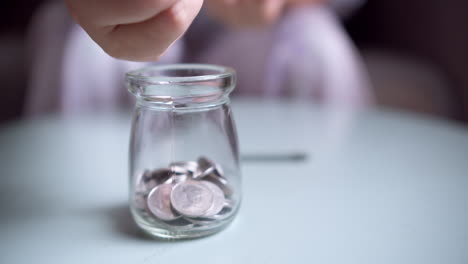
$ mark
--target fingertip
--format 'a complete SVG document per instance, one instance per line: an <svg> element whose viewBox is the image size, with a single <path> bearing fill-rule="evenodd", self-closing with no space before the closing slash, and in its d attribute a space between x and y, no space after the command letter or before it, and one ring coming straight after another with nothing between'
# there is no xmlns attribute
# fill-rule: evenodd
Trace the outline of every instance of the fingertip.
<svg viewBox="0 0 468 264"><path fill-rule="evenodd" d="M202 0L178 0L175 4L161 13L147 20L138 23L126 24L120 24L111 28L100 28L99 34L95 34L100 36L99 43L106 53L115 58L120 59L134 61L154 61L159 60L162 55L172 43L182 36L189 26L201 7Z"/></svg>
<svg viewBox="0 0 468 264"><path fill-rule="evenodd" d="M174 31L182 33L188 26L188 15L187 13L185 1L181 0L178 0L170 9L166 11L167 13L168 14L164 14L167 18L167 23L168 23L170 27L172 27Z"/></svg>

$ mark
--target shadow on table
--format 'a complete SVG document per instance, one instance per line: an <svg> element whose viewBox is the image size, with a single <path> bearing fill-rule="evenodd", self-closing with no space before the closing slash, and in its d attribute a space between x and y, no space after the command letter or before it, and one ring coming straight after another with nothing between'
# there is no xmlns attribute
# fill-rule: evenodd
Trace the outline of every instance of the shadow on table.
<svg viewBox="0 0 468 264"><path fill-rule="evenodd" d="M109 216L110 220L113 224L115 231L129 238L151 241L165 241L163 240L159 240L151 237L143 232L136 224L133 219L128 205L121 205L112 207L107 210L107 215Z"/></svg>

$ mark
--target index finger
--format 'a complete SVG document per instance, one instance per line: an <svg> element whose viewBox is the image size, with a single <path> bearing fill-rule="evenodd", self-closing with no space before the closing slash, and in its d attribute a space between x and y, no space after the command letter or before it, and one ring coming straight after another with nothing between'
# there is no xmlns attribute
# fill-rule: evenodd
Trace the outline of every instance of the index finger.
<svg viewBox="0 0 468 264"><path fill-rule="evenodd" d="M174 5L179 0L65 0L66 3L72 15L79 24L86 23L95 26L105 26L123 24L128 24L141 22L149 19Z"/></svg>

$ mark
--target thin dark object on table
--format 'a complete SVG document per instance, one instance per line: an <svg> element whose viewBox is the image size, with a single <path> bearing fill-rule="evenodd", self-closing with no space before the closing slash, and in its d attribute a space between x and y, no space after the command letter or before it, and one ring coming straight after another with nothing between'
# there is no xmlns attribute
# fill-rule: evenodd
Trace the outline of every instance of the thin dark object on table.
<svg viewBox="0 0 468 264"><path fill-rule="evenodd" d="M263 153L255 154L245 154L241 155L241 158L242 162L302 162L307 160L307 154L302 152L297 152L297 153L275 154L267 154Z"/></svg>

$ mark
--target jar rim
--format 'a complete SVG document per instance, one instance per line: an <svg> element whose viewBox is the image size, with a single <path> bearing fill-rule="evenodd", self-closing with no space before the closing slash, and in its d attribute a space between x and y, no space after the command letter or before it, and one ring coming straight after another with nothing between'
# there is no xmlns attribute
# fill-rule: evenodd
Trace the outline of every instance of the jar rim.
<svg viewBox="0 0 468 264"><path fill-rule="evenodd" d="M178 83L195 82L215 80L225 78L234 77L236 73L234 69L230 67L211 64L187 63L157 65L141 68L143 69L134 70L126 73L126 78L140 81L144 81L153 84L163 84ZM191 76L173 76L161 74L163 71L176 71L179 70L188 70L211 71L211 73L199 74L195 74ZM160 74L161 75L150 75L151 72Z"/></svg>
<svg viewBox="0 0 468 264"><path fill-rule="evenodd" d="M207 64L168 64L166 65L158 65L146 67L138 70L128 72L126 75L126 84L128 91L134 95L140 105L149 105L161 107L182 108L188 109L219 105L229 101L228 97L235 87L236 79L236 74L235 70L229 67Z"/></svg>

